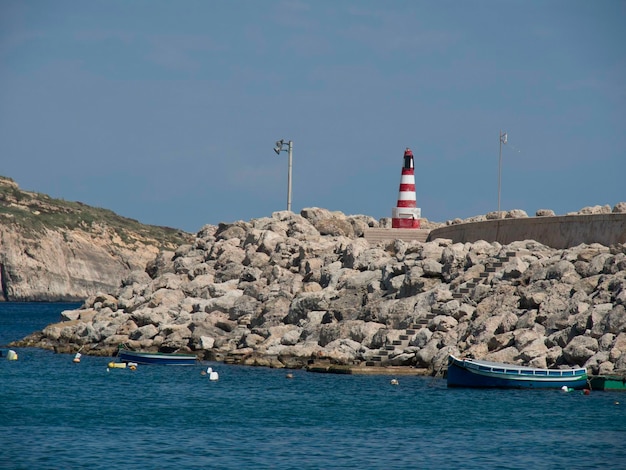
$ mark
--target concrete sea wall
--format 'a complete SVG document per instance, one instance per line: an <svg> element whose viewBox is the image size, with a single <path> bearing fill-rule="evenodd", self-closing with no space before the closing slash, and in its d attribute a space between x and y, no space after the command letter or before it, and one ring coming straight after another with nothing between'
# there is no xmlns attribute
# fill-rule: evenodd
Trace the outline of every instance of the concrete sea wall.
<svg viewBox="0 0 626 470"><path fill-rule="evenodd" d="M430 241L440 238L452 240L456 243L475 242L479 240L490 242L496 241L504 245L517 241L532 239L552 248L561 249L573 247L584 243L588 244L597 243L607 246L619 243L626 243L626 213L613 213L606 214L554 216L527 218L500 219L451 225L435 229L430 232L428 239Z"/></svg>

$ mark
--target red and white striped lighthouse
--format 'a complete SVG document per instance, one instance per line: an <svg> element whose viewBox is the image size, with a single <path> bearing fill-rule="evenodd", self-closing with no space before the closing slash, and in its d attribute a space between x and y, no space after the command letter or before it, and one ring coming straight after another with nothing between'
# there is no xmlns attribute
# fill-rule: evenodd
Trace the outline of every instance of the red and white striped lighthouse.
<svg viewBox="0 0 626 470"><path fill-rule="evenodd" d="M416 206L415 180L414 173L414 164L413 153L408 147L404 153L404 165L403 165L398 198L396 207L392 209L392 228L400 228L419 229L420 225L421 209Z"/></svg>

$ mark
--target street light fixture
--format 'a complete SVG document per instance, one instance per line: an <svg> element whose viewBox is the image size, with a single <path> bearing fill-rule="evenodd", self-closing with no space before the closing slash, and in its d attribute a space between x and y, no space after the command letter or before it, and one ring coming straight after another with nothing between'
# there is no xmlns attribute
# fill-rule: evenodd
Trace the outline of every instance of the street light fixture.
<svg viewBox="0 0 626 470"><path fill-rule="evenodd" d="M281 151L288 151L288 184L287 207L287 211L291 211L291 204L292 182L292 159L293 143L291 140L286 142L282 139L276 142L276 146L274 150L278 156ZM283 148L287 144L287 149Z"/></svg>
<svg viewBox="0 0 626 470"><path fill-rule="evenodd" d="M502 144L507 144L507 133L500 130L499 135L500 146L499 157L498 181L498 212L500 212L501 187L501 172L502 150Z"/></svg>

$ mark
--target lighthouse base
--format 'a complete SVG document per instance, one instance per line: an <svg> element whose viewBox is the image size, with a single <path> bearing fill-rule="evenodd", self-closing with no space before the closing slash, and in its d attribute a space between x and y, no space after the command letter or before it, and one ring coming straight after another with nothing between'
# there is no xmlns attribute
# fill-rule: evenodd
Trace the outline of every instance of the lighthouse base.
<svg viewBox="0 0 626 470"><path fill-rule="evenodd" d="M420 229L420 219L395 218L392 218L392 228L397 228Z"/></svg>
<svg viewBox="0 0 626 470"><path fill-rule="evenodd" d="M392 209L392 228L400 228L419 229L420 225L421 209L414 207L397 207Z"/></svg>

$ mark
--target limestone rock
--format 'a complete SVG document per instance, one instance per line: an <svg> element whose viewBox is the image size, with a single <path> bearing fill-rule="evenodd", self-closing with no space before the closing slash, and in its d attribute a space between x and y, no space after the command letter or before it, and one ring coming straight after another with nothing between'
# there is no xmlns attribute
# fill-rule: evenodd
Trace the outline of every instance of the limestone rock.
<svg viewBox="0 0 626 470"><path fill-rule="evenodd" d="M564 359L570 364L583 364L598 351L598 344L597 339L586 336L581 336L574 337L571 341L563 350Z"/></svg>
<svg viewBox="0 0 626 470"><path fill-rule="evenodd" d="M612 212L615 213L626 213L626 202L618 202L613 208Z"/></svg>
<svg viewBox="0 0 626 470"><path fill-rule="evenodd" d="M555 212L553 210L549 209L540 209L538 210L537 210L535 215L538 217L548 217L555 216Z"/></svg>

